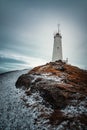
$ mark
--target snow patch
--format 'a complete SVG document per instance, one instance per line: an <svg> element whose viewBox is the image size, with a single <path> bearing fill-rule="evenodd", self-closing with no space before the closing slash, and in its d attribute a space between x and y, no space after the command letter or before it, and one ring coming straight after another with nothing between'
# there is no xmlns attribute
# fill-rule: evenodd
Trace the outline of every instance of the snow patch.
<svg viewBox="0 0 87 130"><path fill-rule="evenodd" d="M87 114L87 105L86 107L87 101L87 97L84 97L86 98L82 101L81 101L77 99L72 100L70 104L71 105L69 105L64 109L61 111L65 113L65 115L74 116L78 116L80 114L84 114L82 113ZM80 95L79 93L78 95ZM76 97L78 97L77 95Z"/></svg>
<svg viewBox="0 0 87 130"><path fill-rule="evenodd" d="M48 80L55 81L59 83L62 82L63 77L53 76L52 77L51 73L44 73L40 75L33 75L35 76L32 75L34 78L32 81L33 84L37 78L42 78L46 80Z"/></svg>

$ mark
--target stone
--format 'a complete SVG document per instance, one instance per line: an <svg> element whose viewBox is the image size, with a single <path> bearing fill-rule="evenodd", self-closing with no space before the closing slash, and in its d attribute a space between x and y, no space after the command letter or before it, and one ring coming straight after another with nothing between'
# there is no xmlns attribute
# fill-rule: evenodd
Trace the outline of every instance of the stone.
<svg viewBox="0 0 87 130"><path fill-rule="evenodd" d="M32 77L26 74L24 74L20 76L16 82L15 86L16 84L16 88L20 88L27 89L30 87L32 79L34 79Z"/></svg>

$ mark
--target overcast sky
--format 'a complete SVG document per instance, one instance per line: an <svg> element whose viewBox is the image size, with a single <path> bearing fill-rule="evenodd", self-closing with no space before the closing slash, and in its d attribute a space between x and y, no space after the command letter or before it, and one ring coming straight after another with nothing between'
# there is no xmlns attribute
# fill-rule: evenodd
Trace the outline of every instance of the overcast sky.
<svg viewBox="0 0 87 130"><path fill-rule="evenodd" d="M26 60L27 62L35 64L35 65L40 64L51 61L52 57L53 46L54 34L57 30L57 25L59 22L62 36L63 55L63 59L69 58L69 63L85 68L87 68L87 0L0 0L0 56L5 57L18 58L22 60Z"/></svg>

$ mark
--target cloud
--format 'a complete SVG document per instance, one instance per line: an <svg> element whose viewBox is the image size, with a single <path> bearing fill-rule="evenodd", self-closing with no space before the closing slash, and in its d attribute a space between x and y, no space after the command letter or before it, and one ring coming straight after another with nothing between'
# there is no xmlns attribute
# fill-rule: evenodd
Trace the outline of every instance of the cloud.
<svg viewBox="0 0 87 130"><path fill-rule="evenodd" d="M1 51L0 54L0 58L5 59L9 59L10 61L10 59L17 62L18 63L26 64L28 66L29 64L29 67L34 67L38 65L41 65L47 62L46 60L38 58L25 56L24 55L16 54L12 52L7 51L9 50L3 50L5 51Z"/></svg>
<svg viewBox="0 0 87 130"><path fill-rule="evenodd" d="M32 0L33 1L28 0L22 1L24 0L18 0L12 1L10 0L6 1L2 0L4 1L0 4L0 18L1 16L0 25L0 51L4 52L3 54L7 53L8 57L12 56L12 57L16 59L17 58L25 60L26 62L30 61L34 65L44 61L51 61L53 48L53 43L54 39L53 38L53 33L58 30L57 29L57 24L60 23L60 25L62 36L63 55L64 59L68 57L70 62L76 64L85 64L87 67L87 62L85 61L87 53L87 38L86 36L87 32L86 28L87 26L87 22L85 22L87 18L86 12L87 8L86 9L87 1L83 0L84 1L72 1L72 2L68 0L64 1L54 0L43 0L45 1L37 0L38 1Z"/></svg>

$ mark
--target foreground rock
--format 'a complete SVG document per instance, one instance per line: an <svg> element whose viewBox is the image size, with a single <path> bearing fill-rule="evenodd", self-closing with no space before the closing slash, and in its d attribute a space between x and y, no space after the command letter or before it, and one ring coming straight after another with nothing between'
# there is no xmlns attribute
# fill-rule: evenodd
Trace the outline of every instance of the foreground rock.
<svg viewBox="0 0 87 130"><path fill-rule="evenodd" d="M19 77L16 83L16 87L19 88L24 88L27 95L32 95L32 93L39 92L42 97L43 97L45 106L46 105L49 104L52 109L54 110L52 114L48 117L49 121L50 124L58 126L59 130L62 129L68 129L72 130L77 129L83 129L85 130L87 127L87 85L87 71L79 69L79 68L69 65L61 61L55 61L57 62L53 62L47 63L48 64L42 66L36 67L33 69L28 73Z"/></svg>

